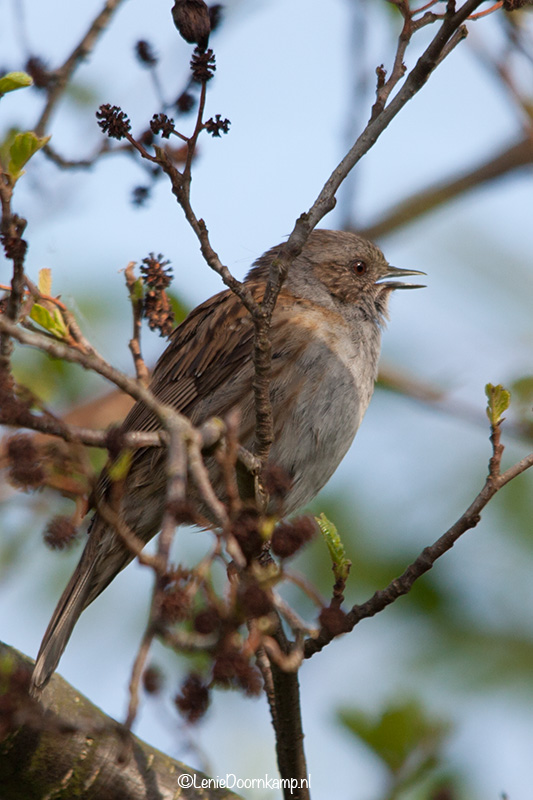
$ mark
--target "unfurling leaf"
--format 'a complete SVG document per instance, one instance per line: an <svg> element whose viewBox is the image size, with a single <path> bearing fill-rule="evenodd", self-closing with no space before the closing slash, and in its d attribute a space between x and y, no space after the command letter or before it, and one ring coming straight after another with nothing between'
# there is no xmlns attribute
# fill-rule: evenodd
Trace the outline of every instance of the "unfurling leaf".
<svg viewBox="0 0 533 800"><path fill-rule="evenodd" d="M47 331L56 337L63 340L68 338L68 330L58 309L51 311L38 303L34 303L32 307L29 315L31 319L42 327Z"/></svg>
<svg viewBox="0 0 533 800"><path fill-rule="evenodd" d="M33 82L32 78L26 72L10 72L0 78L0 96L9 92L30 86Z"/></svg>
<svg viewBox="0 0 533 800"><path fill-rule="evenodd" d="M315 517L317 523L328 548L333 565L333 569L336 580L346 580L348 576L351 566L351 562L346 556L345 549L339 534L334 524L322 513L319 517Z"/></svg>
<svg viewBox="0 0 533 800"><path fill-rule="evenodd" d="M487 407L486 411L491 427L495 427L502 422L502 414L509 408L511 393L501 385L493 385L489 383L485 388L485 392L488 399Z"/></svg>
<svg viewBox="0 0 533 800"><path fill-rule="evenodd" d="M19 179L24 172L23 168L33 155L40 149L50 140L51 136L39 137L32 131L27 131L22 133L17 134L10 148L10 159L8 167L8 173L11 178L13 183Z"/></svg>

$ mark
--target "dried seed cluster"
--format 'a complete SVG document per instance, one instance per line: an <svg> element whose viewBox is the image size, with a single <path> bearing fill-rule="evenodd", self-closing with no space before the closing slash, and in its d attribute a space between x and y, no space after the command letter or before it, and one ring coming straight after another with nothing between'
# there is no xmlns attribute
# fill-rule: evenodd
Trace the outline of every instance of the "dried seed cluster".
<svg viewBox="0 0 533 800"><path fill-rule="evenodd" d="M69 517L62 515L57 515L50 520L47 525L43 536L45 543L52 549L62 550L71 546L76 539L77 531L72 521Z"/></svg>
<svg viewBox="0 0 533 800"><path fill-rule="evenodd" d="M220 114L217 114L214 119L212 117L204 123L205 130L213 136L216 137L220 137L222 133L228 133L231 122L227 119L222 120Z"/></svg>
<svg viewBox="0 0 533 800"><path fill-rule="evenodd" d="M142 265L140 269L144 282L147 287L145 294L143 306L143 314L152 330L159 330L161 335L166 336L170 334L174 327L175 322L174 315L169 298L165 290L170 285L172 278L172 270L168 266L170 262L163 259L162 253L156 256L152 253L142 260Z"/></svg>
<svg viewBox="0 0 533 800"><path fill-rule="evenodd" d="M162 113L154 115L150 123L151 132L155 135L159 134L164 138L168 139L173 132L175 132L174 124L174 120Z"/></svg>
<svg viewBox="0 0 533 800"><path fill-rule="evenodd" d="M107 104L102 104L96 114L99 127L111 138L119 140L125 137L129 132L131 128L131 124L126 114L118 106Z"/></svg>

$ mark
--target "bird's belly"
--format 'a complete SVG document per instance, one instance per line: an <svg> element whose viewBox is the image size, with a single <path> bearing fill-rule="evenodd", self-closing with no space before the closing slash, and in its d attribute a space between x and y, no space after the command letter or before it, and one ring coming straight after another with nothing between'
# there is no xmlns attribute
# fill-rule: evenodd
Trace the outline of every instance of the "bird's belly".
<svg viewBox="0 0 533 800"><path fill-rule="evenodd" d="M317 346L298 367L299 376L294 376L287 387L273 381L273 405L283 410L278 418L274 418L275 440L268 460L279 465L291 476L293 483L284 511L289 514L308 503L329 480L350 447L371 397L374 383L374 372L359 370L359 357L355 352L350 360L334 357L330 350L326 356ZM275 398L276 391L280 393L279 402Z"/></svg>

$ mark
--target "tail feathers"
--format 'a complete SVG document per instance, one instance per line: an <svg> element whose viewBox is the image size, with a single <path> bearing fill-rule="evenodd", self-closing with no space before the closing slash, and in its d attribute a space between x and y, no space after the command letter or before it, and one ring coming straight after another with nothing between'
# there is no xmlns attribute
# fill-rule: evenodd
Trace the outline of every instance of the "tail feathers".
<svg viewBox="0 0 533 800"><path fill-rule="evenodd" d="M79 617L84 609L103 591L120 571L133 559L134 555L99 517L95 516L91 527L88 541L76 568L58 603L44 636L35 664L30 686L31 695L37 696L46 685L57 666Z"/></svg>
<svg viewBox="0 0 533 800"><path fill-rule="evenodd" d="M82 612L91 600L90 595L95 562L92 558L88 563L85 551L60 599L44 635L31 678L30 693L35 696L39 694L46 685L56 668L77 621Z"/></svg>

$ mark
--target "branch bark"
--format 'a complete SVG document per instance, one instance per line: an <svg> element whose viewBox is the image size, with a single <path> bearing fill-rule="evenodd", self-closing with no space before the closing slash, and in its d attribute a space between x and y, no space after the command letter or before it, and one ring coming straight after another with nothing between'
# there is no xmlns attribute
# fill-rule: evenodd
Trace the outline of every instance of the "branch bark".
<svg viewBox="0 0 533 800"><path fill-rule="evenodd" d="M304 737L302 722L298 671L286 671L276 664L275 659L270 659L273 690L271 712L276 735L276 749L279 772L282 777L289 781L294 781L296 785L284 788L284 797L288 800L308 800L310 794L307 782L308 778L307 767L303 743ZM284 650L288 654L293 644L286 639Z"/></svg>
<svg viewBox="0 0 533 800"><path fill-rule="evenodd" d="M450 180L440 181L399 203L371 225L364 228L358 227L357 232L371 239L377 239L410 222L418 219L444 204L490 182L515 171L533 165L533 139L526 135L523 139L510 145L472 169Z"/></svg>
<svg viewBox="0 0 533 800"><path fill-rule="evenodd" d="M177 798L201 800L239 800L238 796L228 790L209 786L208 776L167 756L134 736L81 695L58 675L54 676L39 702L27 697L24 691L24 676L33 662L11 647L0 642L0 668L1 672L0 701L2 712L0 731L0 785L2 789L2 800L43 800L48 797L85 800L173 800Z"/></svg>
<svg viewBox="0 0 533 800"><path fill-rule="evenodd" d="M432 568L437 559L452 548L459 538L468 530L477 526L481 519L481 512L497 492L513 479L533 466L533 452L504 472L496 474L493 465L494 453L491 459L491 467L483 487L466 511L448 530L431 545L424 548L415 561L406 568L402 574L391 582L385 589L376 591L372 597L361 605L354 605L347 615L346 622L346 631L351 631L362 620L373 616L410 591L415 581ZM304 648L304 657L308 658L319 652L336 637L324 627L316 638L306 640Z"/></svg>
<svg viewBox="0 0 533 800"><path fill-rule="evenodd" d="M35 129L37 136L43 136L56 105L61 98L74 72L79 65L90 53L94 48L100 36L105 30L115 12L124 0L106 0L101 12L95 17L84 36L60 68L54 72L54 82L48 93L46 104Z"/></svg>

